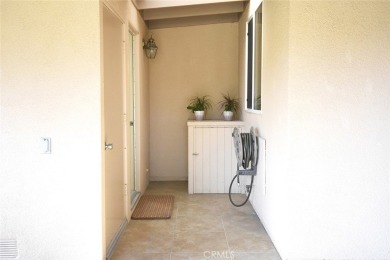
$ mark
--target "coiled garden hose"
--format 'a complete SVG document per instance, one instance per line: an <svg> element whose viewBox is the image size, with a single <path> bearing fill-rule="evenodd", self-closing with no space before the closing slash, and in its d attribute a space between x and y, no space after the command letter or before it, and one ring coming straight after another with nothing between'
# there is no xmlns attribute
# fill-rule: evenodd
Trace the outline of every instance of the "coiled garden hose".
<svg viewBox="0 0 390 260"><path fill-rule="evenodd" d="M253 127L251 127L250 133L242 133L240 134L238 129L235 127L232 136L234 140L234 143L237 160L237 174L233 178L230 184L229 189L229 199L232 204L237 207L240 207L246 204L249 199L252 190L254 178L258 161L258 140ZM240 204L233 202L231 194L232 187L235 179L237 179L238 186L240 186L240 172L246 172L238 170L241 167L247 169L250 164L251 168L248 172L250 171L251 173L251 181L247 194L246 198L244 202Z"/></svg>
<svg viewBox="0 0 390 260"><path fill-rule="evenodd" d="M249 199L252 189L254 179L254 175L251 176L251 182L249 188L248 194L247 194L246 198L243 203L239 204L234 203L231 196L232 193L231 192L232 186L234 182L235 179L238 178L239 175L237 173L233 178L230 184L229 189L229 199L232 204L237 207L240 207L246 204Z"/></svg>

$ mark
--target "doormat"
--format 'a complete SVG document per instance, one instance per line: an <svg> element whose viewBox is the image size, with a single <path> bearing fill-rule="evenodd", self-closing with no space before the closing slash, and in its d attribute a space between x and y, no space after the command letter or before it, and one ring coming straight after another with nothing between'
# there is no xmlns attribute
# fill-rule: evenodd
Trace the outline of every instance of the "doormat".
<svg viewBox="0 0 390 260"><path fill-rule="evenodd" d="M136 220L149 219L169 219L171 216L173 208L174 196L172 195L143 195L137 205L133 213L131 218Z"/></svg>

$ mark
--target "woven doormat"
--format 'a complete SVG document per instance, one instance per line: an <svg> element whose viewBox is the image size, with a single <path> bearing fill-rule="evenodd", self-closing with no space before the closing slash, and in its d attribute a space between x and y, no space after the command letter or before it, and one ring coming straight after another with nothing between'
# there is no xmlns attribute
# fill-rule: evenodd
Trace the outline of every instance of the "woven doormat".
<svg viewBox="0 0 390 260"><path fill-rule="evenodd" d="M174 196L172 195L143 195L137 205L133 213L131 218L136 220L143 219L169 219L171 216L173 208Z"/></svg>

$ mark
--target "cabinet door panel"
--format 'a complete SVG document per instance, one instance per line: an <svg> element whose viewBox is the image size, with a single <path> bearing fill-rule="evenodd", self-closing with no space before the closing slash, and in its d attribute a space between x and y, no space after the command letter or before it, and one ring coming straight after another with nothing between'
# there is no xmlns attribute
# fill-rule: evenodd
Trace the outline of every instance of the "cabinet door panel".
<svg viewBox="0 0 390 260"><path fill-rule="evenodd" d="M217 174L218 178L217 189L217 193L225 193L225 181L228 179L225 179L225 175L226 169L225 160L225 129L227 128L217 128L217 137L218 135L217 142L217 167L218 165Z"/></svg>
<svg viewBox="0 0 390 260"><path fill-rule="evenodd" d="M225 193L228 193L229 191L230 180L232 179L232 172L235 168L232 167L233 153L232 154L233 149L232 142L232 135L231 137L232 128L225 128L224 131L224 153L225 163L224 161L225 169L225 185L224 183L225 189Z"/></svg>
<svg viewBox="0 0 390 260"><path fill-rule="evenodd" d="M228 126L213 126L211 127L193 127L189 128L189 134L193 135L193 137L189 137L189 159L189 187L193 187L193 193L228 193L231 180L235 176L237 168L236 158L234 150L234 144L232 134L234 127ZM238 190L237 185L234 185L232 191L237 194ZM188 191L192 194L192 189Z"/></svg>
<svg viewBox="0 0 390 260"><path fill-rule="evenodd" d="M194 193L202 193L203 191L203 173L202 175L203 167L202 157L203 155L203 132L202 128L195 128L194 131L194 146L193 157L192 157L194 161Z"/></svg>
<svg viewBox="0 0 390 260"><path fill-rule="evenodd" d="M209 171L210 189L209 193L218 193L218 141L218 129L220 128L209 128L209 145L210 151L209 155L210 161L209 165L210 167Z"/></svg>
<svg viewBox="0 0 390 260"><path fill-rule="evenodd" d="M211 128L202 128L202 153L199 154L198 159L203 161L202 162L202 172L199 174L203 175L202 179L203 183L203 193L210 193L210 166L211 162L210 157L210 133Z"/></svg>

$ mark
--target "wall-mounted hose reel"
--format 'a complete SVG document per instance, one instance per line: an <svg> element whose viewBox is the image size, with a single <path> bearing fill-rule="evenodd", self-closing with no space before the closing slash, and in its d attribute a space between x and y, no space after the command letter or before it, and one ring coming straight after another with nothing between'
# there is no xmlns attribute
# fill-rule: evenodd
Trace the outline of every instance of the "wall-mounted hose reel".
<svg viewBox="0 0 390 260"><path fill-rule="evenodd" d="M257 173L257 166L259 155L259 150L258 137L253 127L252 126L249 133L240 133L238 128L234 128L232 135L234 143L234 147L237 160L237 170L236 174L232 180L229 189L229 198L231 202L234 206L239 207L245 205L249 199L252 189L254 177ZM236 179L238 187L240 187L240 175L251 176L251 182L248 186L246 190L247 195L243 203L237 203L233 202L231 194L232 194L232 185Z"/></svg>

